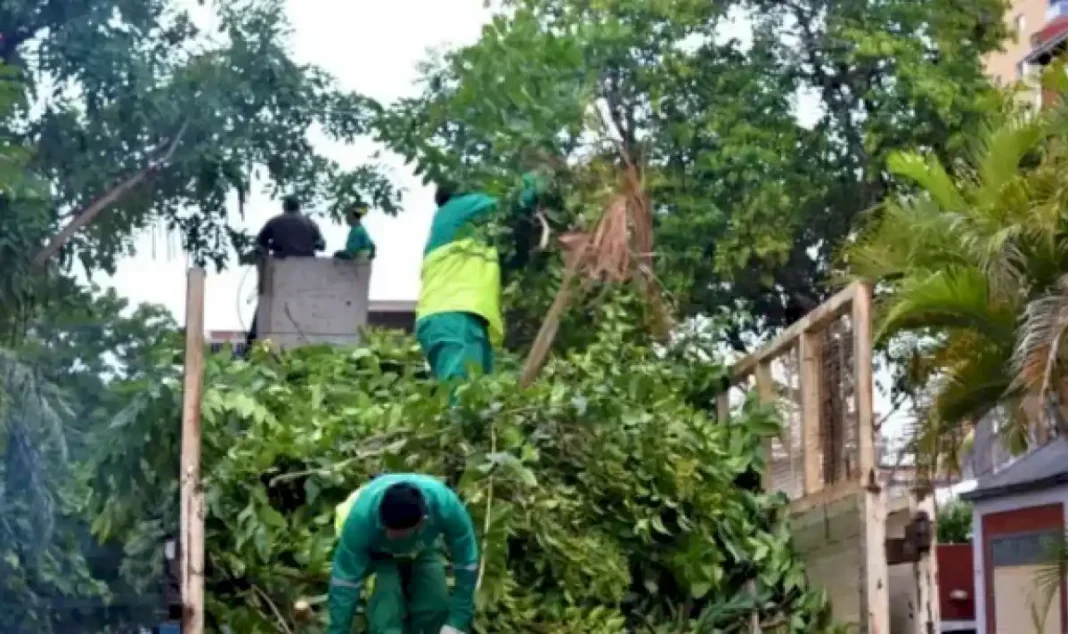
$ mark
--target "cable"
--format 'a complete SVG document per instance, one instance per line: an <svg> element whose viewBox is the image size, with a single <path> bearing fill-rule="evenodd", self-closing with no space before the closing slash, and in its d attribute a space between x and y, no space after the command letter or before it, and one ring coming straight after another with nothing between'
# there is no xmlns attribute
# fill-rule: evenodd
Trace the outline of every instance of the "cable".
<svg viewBox="0 0 1068 634"><path fill-rule="evenodd" d="M236 310L237 318L243 332L248 333L248 328L244 322L241 315L241 295L244 285L247 280L249 274L254 267L248 266L242 276L237 289L236 298Z"/></svg>

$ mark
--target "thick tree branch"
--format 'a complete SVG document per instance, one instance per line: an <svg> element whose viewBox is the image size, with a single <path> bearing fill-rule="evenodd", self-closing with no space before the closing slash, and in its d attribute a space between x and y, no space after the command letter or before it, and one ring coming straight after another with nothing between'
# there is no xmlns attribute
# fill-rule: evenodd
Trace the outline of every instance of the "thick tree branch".
<svg viewBox="0 0 1068 634"><path fill-rule="evenodd" d="M190 121L186 120L168 146L165 152L159 159L151 161L148 165L124 180L79 212L56 234L49 240L48 244L37 253L33 260L34 267L41 268L66 245L79 230L89 224L105 210L169 163L188 127Z"/></svg>

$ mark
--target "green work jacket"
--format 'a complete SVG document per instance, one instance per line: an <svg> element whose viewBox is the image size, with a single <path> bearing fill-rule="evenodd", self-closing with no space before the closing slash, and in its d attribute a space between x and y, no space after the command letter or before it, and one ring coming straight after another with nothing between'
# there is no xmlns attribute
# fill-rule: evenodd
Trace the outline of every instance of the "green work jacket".
<svg viewBox="0 0 1068 634"><path fill-rule="evenodd" d="M384 555L402 558L414 558L425 551L436 547L438 540L443 538L452 563L456 583L450 596L447 624L466 632L473 618L479 559L478 545L470 516L464 504L451 489L433 477L417 474L392 474L377 477L352 495L337 508L335 525L340 536L333 559L328 602L329 620L328 634L349 634L363 581L370 571L372 555ZM427 517L420 531L402 540L388 540L379 518L379 507L385 492L390 486L399 482L405 482L420 488L427 505Z"/></svg>

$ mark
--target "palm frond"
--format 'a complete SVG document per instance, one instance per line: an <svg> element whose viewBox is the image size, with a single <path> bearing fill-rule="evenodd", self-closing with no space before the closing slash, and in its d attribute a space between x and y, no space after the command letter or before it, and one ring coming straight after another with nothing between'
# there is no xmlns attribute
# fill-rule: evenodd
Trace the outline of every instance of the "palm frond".
<svg viewBox="0 0 1068 634"><path fill-rule="evenodd" d="M949 263L967 265L972 263L961 250L961 244L954 233L953 216L943 213L931 199L925 197L913 198L902 197L888 201L878 209L873 224L853 243L844 250L843 257L854 276L875 280L892 279L919 269L938 269Z"/></svg>
<svg viewBox="0 0 1068 634"><path fill-rule="evenodd" d="M1043 118L1021 113L988 125L979 136L975 154L971 160L976 166L979 179L979 187L976 200L1001 200L1006 187L1020 176L1020 166L1025 157L1040 147L1040 142L1048 132L1048 122Z"/></svg>
<svg viewBox="0 0 1068 634"><path fill-rule="evenodd" d="M922 328L934 328L948 330L973 330L989 337L1011 340L1015 329L1015 312L1012 306L991 297L985 275L977 269L968 267L956 267L929 273L920 272L899 282L889 302L876 334L878 341L901 331Z"/></svg>
<svg viewBox="0 0 1068 634"><path fill-rule="evenodd" d="M1045 560L1035 575L1035 584L1038 596L1038 602L1047 609L1040 611L1043 616L1047 613L1048 607L1059 593L1062 585L1068 574L1068 534L1059 533L1047 542Z"/></svg>
<svg viewBox="0 0 1068 634"><path fill-rule="evenodd" d="M1026 304L1019 328L1012 362L1016 377L1014 383L1021 389L1043 396L1049 390L1052 378L1058 367L1062 342L1068 329L1068 274L1059 280L1055 290Z"/></svg>
<svg viewBox="0 0 1068 634"><path fill-rule="evenodd" d="M933 156L926 157L912 152L896 152L891 154L887 162L887 168L893 175L910 180L917 185L936 202L941 209L947 211L957 211L965 209L968 205L966 199L942 164Z"/></svg>
<svg viewBox="0 0 1068 634"><path fill-rule="evenodd" d="M1011 396L1012 377L1009 371L1011 348L988 343L974 347L946 369L935 382L932 406L937 413L938 419L951 426L978 420L990 411Z"/></svg>
<svg viewBox="0 0 1068 634"><path fill-rule="evenodd" d="M3 538L30 548L31 552L41 552L41 546L50 540L54 522L54 489L62 475L67 460L67 448L64 431L65 423L70 417L71 411L58 388L44 378L34 365L23 360L12 350L0 349L0 445L4 450L0 472L3 476L0 491L0 513L20 515L29 518L29 523L16 523L20 528L17 534L5 534Z"/></svg>

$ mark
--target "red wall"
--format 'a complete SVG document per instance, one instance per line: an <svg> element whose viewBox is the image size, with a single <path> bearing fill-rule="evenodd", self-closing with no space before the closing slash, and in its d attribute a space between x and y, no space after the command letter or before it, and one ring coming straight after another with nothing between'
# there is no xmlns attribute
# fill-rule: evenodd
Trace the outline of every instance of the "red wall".
<svg viewBox="0 0 1068 634"><path fill-rule="evenodd" d="M941 619L949 621L973 621L975 617L975 593L974 582L973 549L972 544L938 544L936 552L938 570ZM956 590L962 590L968 594L965 600L952 600L951 595Z"/></svg>
<svg viewBox="0 0 1068 634"><path fill-rule="evenodd" d="M986 599L985 609L988 634L996 634L995 627L996 622L995 605L993 590L992 541L994 537L1051 529L1062 531L1065 523L1063 504L1057 504L1022 508L1004 512L983 514L982 519L983 549L985 586L984 590ZM1062 583L1061 596L1061 623L1063 632L1068 632L1068 593Z"/></svg>

